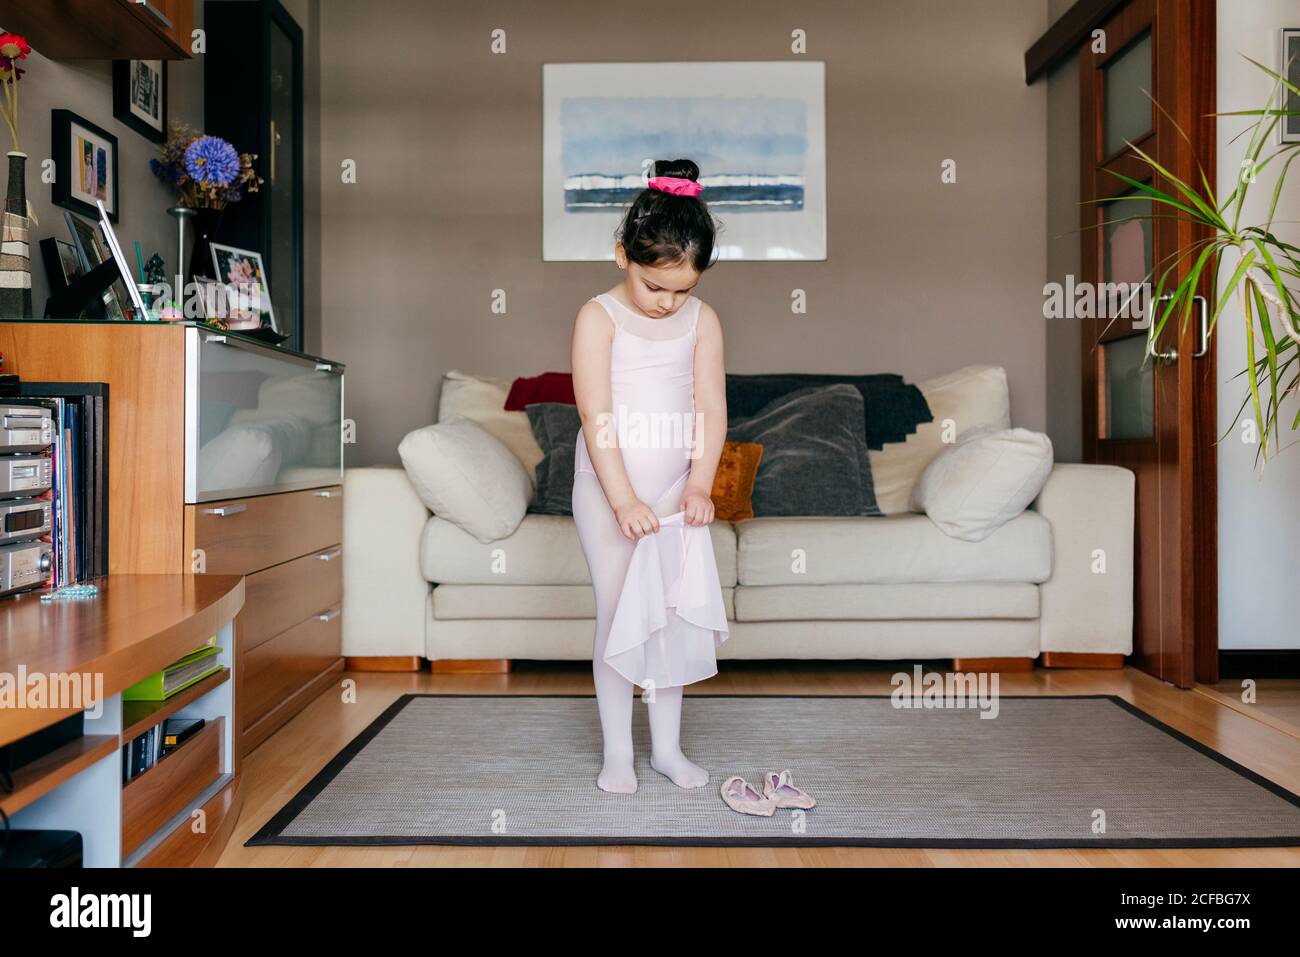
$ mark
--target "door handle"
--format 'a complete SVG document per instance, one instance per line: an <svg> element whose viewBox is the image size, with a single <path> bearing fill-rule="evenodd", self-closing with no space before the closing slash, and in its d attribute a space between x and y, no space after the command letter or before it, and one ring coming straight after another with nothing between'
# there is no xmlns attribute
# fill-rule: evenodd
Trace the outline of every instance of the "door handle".
<svg viewBox="0 0 1300 957"><path fill-rule="evenodd" d="M205 513L219 517L229 517L246 511L246 505L242 504L236 504L227 506L205 509Z"/></svg>
<svg viewBox="0 0 1300 957"><path fill-rule="evenodd" d="M1177 349L1159 350L1155 348L1154 337L1148 336L1147 353L1150 357L1169 362L1177 361L1178 356ZM1167 292L1151 303L1148 312L1148 329L1152 328L1154 323L1154 314L1156 306L1160 303L1173 298L1173 294Z"/></svg>
<svg viewBox="0 0 1300 957"><path fill-rule="evenodd" d="M1201 358L1208 354L1209 346L1208 305L1205 297L1201 295L1195 295L1194 300L1199 301L1198 336L1197 350L1193 353L1193 358Z"/></svg>

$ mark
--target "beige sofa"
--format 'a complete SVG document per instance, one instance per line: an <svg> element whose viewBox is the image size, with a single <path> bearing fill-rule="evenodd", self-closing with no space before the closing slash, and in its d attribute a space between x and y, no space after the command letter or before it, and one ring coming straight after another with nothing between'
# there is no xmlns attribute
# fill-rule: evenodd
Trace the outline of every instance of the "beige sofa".
<svg viewBox="0 0 1300 957"><path fill-rule="evenodd" d="M1036 658L1040 653L1129 654L1132 641L1134 477L1117 467L1057 464L1032 507L978 543L948 537L924 514L903 513L880 517L757 518L737 523L714 521L711 532L732 631L719 659L835 659ZM344 654L349 657L418 656L430 659L590 659L594 631L594 602L586 563L572 518L528 513L513 535L485 544L425 508L402 467L347 469L344 498Z"/></svg>

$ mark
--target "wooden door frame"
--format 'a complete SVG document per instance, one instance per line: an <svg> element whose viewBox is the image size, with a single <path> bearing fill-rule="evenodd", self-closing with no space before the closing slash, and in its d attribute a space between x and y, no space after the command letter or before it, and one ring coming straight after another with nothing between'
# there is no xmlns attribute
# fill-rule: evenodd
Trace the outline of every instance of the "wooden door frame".
<svg viewBox="0 0 1300 957"><path fill-rule="evenodd" d="M1178 407L1192 414L1177 443L1177 455L1168 455L1167 443L1159 443L1157 465L1161 495L1173 495L1180 505L1176 522L1164 522L1159 550L1183 570L1172 585L1183 625L1178 636L1181 666L1166 676L1179 687L1218 681L1217 426L1217 360L1213 342L1206 356L1193 359L1198 331L1194 320L1174 339L1172 328L1163 346L1178 348ZM1199 182L1198 158L1210 183L1215 183L1215 99L1216 29L1214 0L1150 0L1157 13L1152 55L1157 89L1174 92L1173 102L1160 102L1168 116L1153 108L1153 128L1165 154L1158 159L1185 182ZM1094 29L1128 15L1147 0L1078 0L1025 54L1026 83L1031 83L1064 57L1079 56L1080 130L1098 122L1087 87L1084 56ZM1085 446L1096 447L1097 425L1095 365L1088 360L1097 338L1089 338L1092 323L1082 324L1084 379L1083 431ZM1081 270L1086 275L1089 242L1098 242L1095 214L1084 208ZM1185 248L1201 236L1193 225L1179 221L1172 228L1174 248ZM1081 190L1098 166L1080 139ZM1169 148L1180 136L1173 123L1184 129L1191 143ZM1201 279L1200 295L1208 295L1211 276L1208 268ZM1094 137L1102 132L1094 124Z"/></svg>

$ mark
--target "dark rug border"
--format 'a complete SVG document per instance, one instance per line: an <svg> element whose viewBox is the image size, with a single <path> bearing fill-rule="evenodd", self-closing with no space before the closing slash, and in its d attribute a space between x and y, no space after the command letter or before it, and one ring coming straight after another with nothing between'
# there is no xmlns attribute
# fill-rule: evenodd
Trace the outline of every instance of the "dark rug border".
<svg viewBox="0 0 1300 957"><path fill-rule="evenodd" d="M595 698L594 694L521 695L505 693L473 694L472 693L404 693L338 752L282 809L270 818L243 846L410 846L433 845L468 846L651 846L752 847L862 847L1007 849L1120 848L1232 848L1300 846L1300 835L1246 838L1121 838L1101 837L1088 841L1076 839L1023 839L923 838L901 839L796 836L787 841L769 837L709 838L674 838L493 836L439 835L426 836L284 837L281 833L366 745L415 698ZM1106 700L1300 809L1300 796L1156 718L1115 694L1052 695L999 695L999 700ZM694 694L687 698L815 698L886 699L894 695L758 694Z"/></svg>

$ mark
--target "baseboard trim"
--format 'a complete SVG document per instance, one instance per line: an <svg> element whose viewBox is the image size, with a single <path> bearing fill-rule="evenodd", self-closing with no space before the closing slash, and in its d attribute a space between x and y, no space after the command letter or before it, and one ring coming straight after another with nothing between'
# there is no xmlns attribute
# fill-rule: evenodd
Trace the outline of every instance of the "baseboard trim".
<svg viewBox="0 0 1300 957"><path fill-rule="evenodd" d="M1300 649L1286 649L1282 650L1219 650L1219 678L1300 678Z"/></svg>

